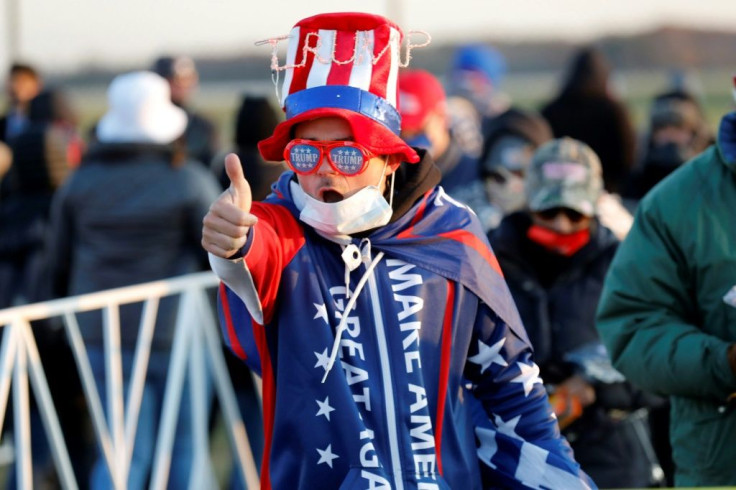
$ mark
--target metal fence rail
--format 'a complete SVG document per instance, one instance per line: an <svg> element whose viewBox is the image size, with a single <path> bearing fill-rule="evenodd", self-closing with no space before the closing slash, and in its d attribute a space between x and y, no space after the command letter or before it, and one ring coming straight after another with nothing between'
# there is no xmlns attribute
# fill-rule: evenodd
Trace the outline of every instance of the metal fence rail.
<svg viewBox="0 0 736 490"><path fill-rule="evenodd" d="M52 456L61 483L66 490L78 487L31 326L30 321L61 317L76 363L93 423L95 434L116 489L125 489L129 472L134 440L159 303L162 297L178 295L178 314L157 439L150 488L163 490L167 483L177 417L181 401L184 379L189 376L195 452L189 488L207 488L205 482L212 476L209 457L208 410L206 404L206 376L210 376L222 409L234 462L249 488L259 488L257 471L221 348L221 341L206 291L219 283L210 271L165 280L0 310L0 326L4 327L0 350L0 433L3 428L11 387L13 391L15 458L18 488L33 489L30 441L29 382L37 401L44 430L49 438ZM93 310L102 310L107 392L107 421L75 314ZM121 304L144 302L128 391L128 399L124 404L119 309Z"/></svg>

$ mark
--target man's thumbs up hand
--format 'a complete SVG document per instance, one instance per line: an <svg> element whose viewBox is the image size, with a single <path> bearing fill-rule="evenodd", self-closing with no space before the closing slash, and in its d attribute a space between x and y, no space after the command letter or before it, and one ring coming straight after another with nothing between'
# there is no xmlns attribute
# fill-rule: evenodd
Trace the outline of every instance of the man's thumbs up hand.
<svg viewBox="0 0 736 490"><path fill-rule="evenodd" d="M203 220L202 245L206 250L214 255L225 258L229 258L236 254L245 244L250 227L257 223L257 218L250 213L252 198L250 186L245 178L239 158L234 154L228 154L225 160L226 172L231 182L229 186L211 206Z"/></svg>
<svg viewBox="0 0 736 490"><path fill-rule="evenodd" d="M252 197L250 186L244 176L242 165L237 155L231 153L226 156L225 161L225 167L227 175L231 182L228 191L231 195L233 203L242 211L249 212L251 207Z"/></svg>

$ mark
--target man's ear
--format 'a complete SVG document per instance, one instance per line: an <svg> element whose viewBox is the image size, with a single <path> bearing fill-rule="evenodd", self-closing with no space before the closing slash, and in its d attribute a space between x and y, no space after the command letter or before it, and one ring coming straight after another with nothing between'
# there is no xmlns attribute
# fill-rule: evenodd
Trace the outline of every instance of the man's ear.
<svg viewBox="0 0 736 490"><path fill-rule="evenodd" d="M388 156L387 166L387 170L386 175L390 175L396 171L401 164L402 160L401 155L397 154L393 154Z"/></svg>

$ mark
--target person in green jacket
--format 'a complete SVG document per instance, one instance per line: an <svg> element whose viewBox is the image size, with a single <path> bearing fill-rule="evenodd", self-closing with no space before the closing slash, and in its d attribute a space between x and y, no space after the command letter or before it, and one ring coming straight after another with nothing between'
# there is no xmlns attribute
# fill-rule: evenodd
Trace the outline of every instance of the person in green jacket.
<svg viewBox="0 0 736 490"><path fill-rule="evenodd" d="M676 486L736 486L736 216L736 111L722 118L716 143L664 179L640 202L633 226L617 253L607 275L597 313L597 327L615 366L631 381L646 390L669 396L671 403L670 438L673 450Z"/></svg>

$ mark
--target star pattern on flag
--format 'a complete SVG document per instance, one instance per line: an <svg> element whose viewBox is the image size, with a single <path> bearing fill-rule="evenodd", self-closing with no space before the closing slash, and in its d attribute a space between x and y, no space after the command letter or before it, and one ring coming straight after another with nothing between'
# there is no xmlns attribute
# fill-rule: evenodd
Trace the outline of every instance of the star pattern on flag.
<svg viewBox="0 0 736 490"><path fill-rule="evenodd" d="M498 450L497 442L495 437L496 431L478 426L475 431L480 443L479 447L477 449L477 456L491 468L496 469L497 467L491 460Z"/></svg>
<svg viewBox="0 0 736 490"><path fill-rule="evenodd" d="M328 316L325 303L321 304L313 303L313 304L316 309L316 313L314 317L312 318L315 319L321 318L326 322L324 323L328 323Z"/></svg>
<svg viewBox="0 0 736 490"><path fill-rule="evenodd" d="M317 463L318 464L326 463L330 468L333 468L333 460L339 458L339 456L333 453L331 449L331 444L329 444L324 450L316 449L320 456L320 457Z"/></svg>
<svg viewBox="0 0 736 490"><path fill-rule="evenodd" d="M316 368L318 367L322 367L326 372L329 361L329 356L327 352L327 348L326 348L321 352L323 353L314 352L314 353L318 360L314 367Z"/></svg>
<svg viewBox="0 0 736 490"><path fill-rule="evenodd" d="M540 371L538 366L536 364L528 365L517 361L517 365L521 371L519 375L512 379L511 382L515 383L519 383L523 384L525 396L528 396L532 389L534 384L543 384L542 380L539 376Z"/></svg>
<svg viewBox="0 0 736 490"><path fill-rule="evenodd" d="M324 415L329 422L330 420L330 413L335 410L334 408L329 405L329 396L323 401L315 400L319 407L319 409L315 416Z"/></svg>
<svg viewBox="0 0 736 490"><path fill-rule="evenodd" d="M512 418L505 422L499 415L494 415L494 421L500 432L513 438L520 440L524 439L515 432L515 429L521 419L521 415L518 415Z"/></svg>
<svg viewBox="0 0 736 490"><path fill-rule="evenodd" d="M290 150L290 160L292 164L301 169L312 169L319 158L319 150L308 147L305 145L300 145Z"/></svg>
<svg viewBox="0 0 736 490"><path fill-rule="evenodd" d="M473 363L481 366L481 374L492 364L495 363L504 366L508 365L506 361L500 353L501 350L505 342L506 338L503 338L491 346L489 346L478 339L478 347L479 353L467 359Z"/></svg>
<svg viewBox="0 0 736 490"><path fill-rule="evenodd" d="M335 165L341 170L351 174L357 171L362 165L363 161L363 157L360 151L354 148L340 148L331 151L330 155Z"/></svg>

